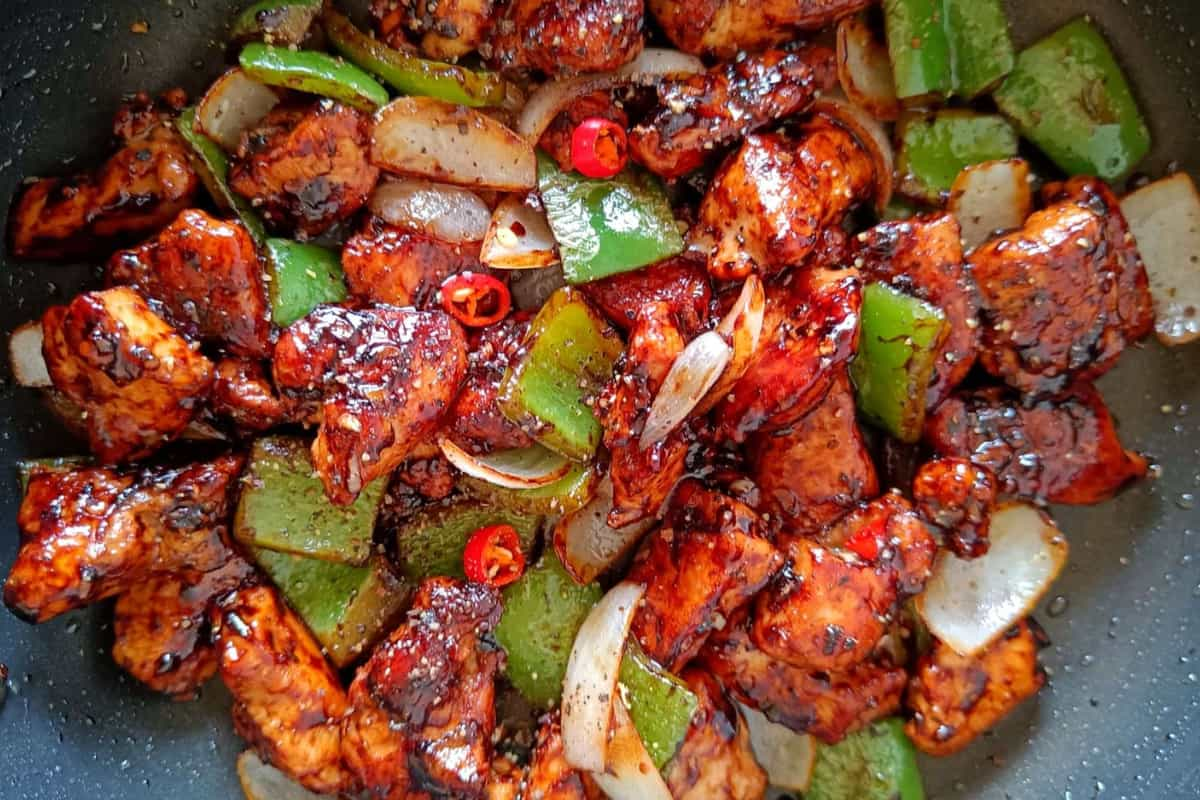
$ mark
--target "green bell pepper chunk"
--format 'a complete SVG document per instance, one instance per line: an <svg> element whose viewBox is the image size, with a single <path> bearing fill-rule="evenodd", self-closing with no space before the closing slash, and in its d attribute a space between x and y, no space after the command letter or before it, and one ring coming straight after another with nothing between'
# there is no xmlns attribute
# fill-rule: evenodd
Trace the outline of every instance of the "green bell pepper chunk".
<svg viewBox="0 0 1200 800"><path fill-rule="evenodd" d="M652 264L683 252L684 243L662 184L655 176L633 166L611 179L591 179L576 173L562 173L554 160L538 152L538 185L550 226L559 246L564 277L570 283L584 283Z"/></svg>
<svg viewBox="0 0 1200 800"><path fill-rule="evenodd" d="M545 486L529 489L512 489L498 486L483 480L465 476L460 477L460 484L471 495L490 505L520 513L561 515L574 512L586 505L594 497L599 476L594 466L587 464L573 464L570 472L561 479Z"/></svg>
<svg viewBox="0 0 1200 800"><path fill-rule="evenodd" d="M933 374L938 347L949 331L942 310L881 283L872 283L864 288L861 313L861 336L859 350L850 368L859 411L869 420L902 441L915 443L920 437L926 411L926 391Z"/></svg>
<svg viewBox="0 0 1200 800"><path fill-rule="evenodd" d="M233 192L228 185L229 162L225 153L218 144L195 129L195 107L189 107L180 114L177 123L177 130L191 149L194 156L193 162L201 179L213 200L223 210L235 212L255 243L261 247L266 240L267 234L263 221L246 199Z"/></svg>
<svg viewBox="0 0 1200 800"><path fill-rule="evenodd" d="M352 566L251 547L250 555L278 588L289 605L303 620L336 666L341 668L351 663L383 637L394 625L403 611L409 587L392 572L383 556L375 554L365 566Z"/></svg>
<svg viewBox="0 0 1200 800"><path fill-rule="evenodd" d="M943 0L884 0L883 6L887 42L898 98L907 105L919 106L949 96L953 89L953 64L950 39L944 23Z"/></svg>
<svg viewBox="0 0 1200 800"><path fill-rule="evenodd" d="M625 650L618 676L618 684L623 689L632 720L653 762L661 770L674 756L685 737L698 703L698 698L679 678L666 671L646 655L636 641L631 639Z"/></svg>
<svg viewBox="0 0 1200 800"><path fill-rule="evenodd" d="M358 566L365 564L372 553L374 528L385 485L383 479L368 484L352 505L343 507L331 504L326 497L322 481L315 475L307 442L297 437L273 436L258 439L252 447L234 522L234 537L247 546Z"/></svg>
<svg viewBox="0 0 1200 800"><path fill-rule="evenodd" d="M1021 134L1033 142L1067 173L1093 175L1112 182L1126 176L1150 151L1151 135L1132 92L1112 52L1102 35L1086 18L1079 18L1019 54L1014 71L993 95L1000 110L1017 124Z"/></svg>
<svg viewBox="0 0 1200 800"><path fill-rule="evenodd" d="M954 92L958 96L973 99L995 87L1013 70L1015 59L1015 53L1009 30L1008 21L1002 0L944 0L944 19L953 58Z"/></svg>
<svg viewBox="0 0 1200 800"><path fill-rule="evenodd" d="M913 745L904 732L902 720L893 718L878 722L867 728L851 734L836 745L819 747L809 789L804 795L805 800L924 800L925 795Z"/></svg>
<svg viewBox="0 0 1200 800"><path fill-rule="evenodd" d="M324 53L308 50L291 50L285 47L274 47L260 43L251 43L243 49L239 58L240 65L247 74L263 83L329 97L366 112L372 112L390 100L387 90L360 68Z"/></svg>
<svg viewBox="0 0 1200 800"><path fill-rule="evenodd" d="M236 42L257 39L279 46L298 45L305 39L313 22L320 12L323 0L262 0L248 7L238 14L231 27L231 36Z"/></svg>
<svg viewBox="0 0 1200 800"><path fill-rule="evenodd" d="M462 498L447 504L423 508L404 520L397 530L397 566L403 575L416 581L433 576L447 576L464 578L463 555L467 542L476 530L489 525L506 524L513 526L516 530L526 557L530 554L544 520L541 515L519 513L505 509L482 506L474 499Z"/></svg>
<svg viewBox="0 0 1200 800"><path fill-rule="evenodd" d="M67 456L65 457L56 457L18 460L16 464L18 483L22 496L28 489L28 485L34 473L40 471L56 473L61 473L90 466L92 462L87 456Z"/></svg>
<svg viewBox="0 0 1200 800"><path fill-rule="evenodd" d="M956 110L907 117L901 122L898 170L902 177L901 190L905 195L938 204L951 189L954 181L963 169L974 164L1011 158L1017 154L1018 138L1012 127L1003 117Z"/></svg>
<svg viewBox="0 0 1200 800"><path fill-rule="evenodd" d="M523 343L521 357L507 369L499 390L498 406L505 416L528 432L544 446L572 460L583 462L592 457L601 440L601 426L585 400L598 394L604 383L611 378L616 360L625 349L617 332L588 302L578 290L564 286L551 295L532 321Z"/></svg>
<svg viewBox="0 0 1200 800"><path fill-rule="evenodd" d="M397 90L407 95L427 96L470 107L495 107L503 105L508 95L508 84L496 73L475 71L455 65L420 58L392 48L360 30L345 16L328 8L323 16L324 28L334 48L349 61L377 76Z"/></svg>
<svg viewBox="0 0 1200 800"><path fill-rule="evenodd" d="M264 243L269 271L269 294L274 324L279 327L286 327L304 317L320 304L339 303L346 299L348 294L339 254L318 246L283 239L271 238Z"/></svg>

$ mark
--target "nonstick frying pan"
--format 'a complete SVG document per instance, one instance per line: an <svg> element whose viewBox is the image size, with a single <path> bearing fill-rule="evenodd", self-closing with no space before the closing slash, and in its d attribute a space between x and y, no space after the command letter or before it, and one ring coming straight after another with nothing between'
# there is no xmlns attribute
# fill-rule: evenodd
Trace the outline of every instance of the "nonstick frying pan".
<svg viewBox="0 0 1200 800"><path fill-rule="evenodd" d="M935 798L1039 799L1200 798L1200 622L1192 618L1200 603L1200 514L1192 495L1200 495L1200 346L1168 351L1152 343L1125 355L1118 369L1101 382L1127 445L1150 453L1162 467L1161 474L1099 507L1056 510L1072 546L1071 564L1038 616L1054 643L1042 657L1053 678L1050 687L958 758L924 763L928 793ZM230 729L228 696L214 680L197 703L177 704L144 691L120 673L108 655L112 637L107 609L69 614L36 629L0 612L0 659L10 670L6 700L0 710L0 797L13 800L129 798L239 798L232 762L242 746ZM240 0L1 0L0 5L0 202L5 205L23 176L67 171L103 157L112 113L124 92L180 85L195 92L217 74L225 58L224 26ZM1097 19L1117 49L1152 123L1157 149L1141 169L1153 177L1178 167L1200 177L1200 4L1193 0L1010 0L1010 16L1020 45L1085 11ZM78 451L48 420L34 396L12 386L6 375L0 391L0 561L5 570L17 548L15 459ZM73 266L4 263L0 277L0 315L7 330L76 292L106 253L93 264ZM132 24L148 22L148 33L134 34Z"/></svg>

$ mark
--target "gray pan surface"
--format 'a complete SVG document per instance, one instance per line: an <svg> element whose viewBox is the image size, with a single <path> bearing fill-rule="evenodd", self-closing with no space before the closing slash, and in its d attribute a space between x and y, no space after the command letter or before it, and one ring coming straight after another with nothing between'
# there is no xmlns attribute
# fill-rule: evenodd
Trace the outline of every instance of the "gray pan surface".
<svg viewBox="0 0 1200 800"><path fill-rule="evenodd" d="M924 764L931 798L1042 799L1200 798L1200 619L1200 511L1192 497L1200 494L1200 347L1167 350L1152 343L1125 355L1118 369L1101 382L1127 445L1150 453L1162 467L1162 475L1097 508L1056 510L1073 549L1070 565L1039 617L1055 643L1043 655L1053 684L993 732L958 757ZM72 614L36 629L0 612L0 661L11 669L6 701L0 708L0 798L7 800L100 800L104 798L241 798L232 766L241 745L230 729L227 694L214 680L197 703L179 704L151 695L120 674L106 653L111 643L108 608ZM223 29L237 0L145 0L110 2L79 0L0 0L0 207L25 175L59 173L103 157L111 116L123 92L180 85L194 92L217 74L224 58ZM1025 43L1081 12L1092 13L1115 44L1152 122L1157 148L1143 170L1159 177L1174 161L1200 178L1200 48L1200 1L1187 0L1009 0L1018 42ZM17 490L10 478L15 459L73 452L30 394L12 387L7 375L0 375L0 564L5 570L15 554ZM0 328L10 329L76 292L102 259L89 266L5 264L0 268ZM149 22L148 34L130 32L136 21Z"/></svg>

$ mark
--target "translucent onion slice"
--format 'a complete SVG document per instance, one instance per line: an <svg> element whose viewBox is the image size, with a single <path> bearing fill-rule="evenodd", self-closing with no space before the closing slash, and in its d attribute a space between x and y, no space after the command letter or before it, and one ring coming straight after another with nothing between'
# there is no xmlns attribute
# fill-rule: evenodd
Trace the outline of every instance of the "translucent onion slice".
<svg viewBox="0 0 1200 800"><path fill-rule="evenodd" d="M640 447L646 448L660 441L681 424L709 392L730 363L734 352L720 333L714 330L702 334L687 345L672 365L650 408L640 440Z"/></svg>
<svg viewBox="0 0 1200 800"><path fill-rule="evenodd" d="M1020 228L1030 214L1033 200L1028 163L1021 159L1008 159L969 166L960 173L953 184L947 209L958 219L965 251L969 252L985 242L997 233Z"/></svg>
<svg viewBox="0 0 1200 800"><path fill-rule="evenodd" d="M878 120L895 121L903 110L896 94L893 72L886 44L877 37L869 25L865 13L843 18L837 28L837 61L839 80L844 91L851 102L865 109Z"/></svg>
<svg viewBox="0 0 1200 800"><path fill-rule="evenodd" d="M412 229L453 244L480 242L485 238L492 215L486 203L474 192L459 187L418 179L400 179L380 182L370 197L369 205L372 213L391 224Z"/></svg>
<svg viewBox="0 0 1200 800"><path fill-rule="evenodd" d="M1011 503L998 508L991 516L988 553L974 560L963 560L945 551L939 556L925 590L916 600L917 609L930 632L962 655L972 656L981 652L1034 609L1065 565L1068 552L1067 542L1053 522L1044 512L1029 504Z"/></svg>
<svg viewBox="0 0 1200 800"><path fill-rule="evenodd" d="M239 68L234 68L223 74L211 85L197 106L196 124L200 132L217 142L226 152L233 152L237 150L243 132L261 120L281 101L275 90L253 79Z"/></svg>
<svg viewBox="0 0 1200 800"><path fill-rule="evenodd" d="M444 437L438 443L443 454L452 465L467 475L501 487L513 489L529 489L548 485L565 476L571 470L571 461L539 445L518 449L501 451L481 456L473 455Z"/></svg>
<svg viewBox="0 0 1200 800"><path fill-rule="evenodd" d="M761 279L755 274L751 274L746 280L737 300L715 329L732 343L732 358L718 380L710 389L696 409L696 414L704 414L716 406L745 374L758 347L762 331L765 312L765 292Z"/></svg>
<svg viewBox="0 0 1200 800"><path fill-rule="evenodd" d="M811 735L794 731L780 724L771 721L759 711L737 703L748 729L752 749L758 763L767 773L770 784L778 789L803 793L809 788L816 759L817 744Z"/></svg>
<svg viewBox="0 0 1200 800"><path fill-rule="evenodd" d="M43 354L43 329L40 321L31 321L22 325L12 332L9 341L10 366L15 381L19 386L27 388L50 388L52 383Z"/></svg>
<svg viewBox="0 0 1200 800"><path fill-rule="evenodd" d="M240 754L237 760L237 772L246 800L334 800L333 795L318 795L302 787L276 768L263 762L254 751L248 750Z"/></svg>
<svg viewBox="0 0 1200 800"><path fill-rule="evenodd" d="M1200 197L1190 175L1181 172L1141 188L1126 197L1121 206L1146 266L1155 307L1157 337L1169 347L1200 339Z"/></svg>
<svg viewBox="0 0 1200 800"><path fill-rule="evenodd" d="M840 125L852 133L871 156L876 168L876 183L875 202L877 210L882 212L890 202L895 186L895 154L890 138L880 123L864 110L842 98L827 95L815 101L811 109L813 113L822 115Z"/></svg>
<svg viewBox="0 0 1200 800"><path fill-rule="evenodd" d="M618 563L635 548L645 533L656 524L653 518L639 521L620 528L611 528L606 521L613 504L613 488L611 478L607 475L598 483L594 498L576 512L563 516L554 527L553 544L560 559L573 578L581 584L590 583Z"/></svg>
<svg viewBox="0 0 1200 800"><path fill-rule="evenodd" d="M499 269L520 270L543 268L558 263L557 244L544 212L536 209L520 197L510 196L503 200L492 215L481 250L480 261L486 266Z"/></svg>
<svg viewBox="0 0 1200 800"><path fill-rule="evenodd" d="M613 706L614 728L611 739L608 743L607 766L605 772L593 772L592 777L608 797L614 800L671 800L672 796L666 783L647 751L633 723L623 700L618 697Z"/></svg>
<svg viewBox="0 0 1200 800"><path fill-rule="evenodd" d="M615 585L592 609L577 633L569 658L564 683L562 709L562 729L565 760L574 768L600 773L607 766L608 738L614 702L617 696L617 679L625 642L637 607L644 593L644 586L626 581Z"/></svg>

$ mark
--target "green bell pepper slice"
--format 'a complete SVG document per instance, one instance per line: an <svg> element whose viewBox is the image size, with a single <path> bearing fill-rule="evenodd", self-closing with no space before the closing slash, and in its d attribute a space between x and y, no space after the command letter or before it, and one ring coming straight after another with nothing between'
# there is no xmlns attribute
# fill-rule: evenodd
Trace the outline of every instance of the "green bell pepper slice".
<svg viewBox="0 0 1200 800"><path fill-rule="evenodd" d="M508 95L508 84L496 73L475 71L455 65L419 58L392 48L360 30L345 15L328 8L322 18L325 31L333 47L349 61L377 76L397 90L407 95L427 96L470 107L497 107L504 104Z"/></svg>
<svg viewBox="0 0 1200 800"><path fill-rule="evenodd" d="M631 639L626 648L618 675L618 684L622 689L629 706L630 716L652 760L660 770L671 760L686 736L693 715L698 705L698 698L682 680L667 671L647 656L635 640Z"/></svg>
<svg viewBox="0 0 1200 800"><path fill-rule="evenodd" d="M304 317L319 305L343 302L348 295L343 269L337 253L315 245L300 243L291 240L272 238L264 242L267 259L272 320L277 327L286 327Z"/></svg>
<svg viewBox="0 0 1200 800"><path fill-rule="evenodd" d="M559 245L563 274L569 283L584 283L652 264L683 252L684 243L661 182L651 174L632 166L611 179L594 179L561 171L554 160L538 152L538 185L551 229Z"/></svg>
<svg viewBox="0 0 1200 800"><path fill-rule="evenodd" d="M589 460L598 448L602 433L600 423L586 401L597 394L612 375L615 363L625 348L617 332L590 304L579 290L564 286L551 295L532 321L522 344L522 354L507 370L499 390L498 405L502 413L548 448L580 463Z"/></svg>
<svg viewBox="0 0 1200 800"><path fill-rule="evenodd" d="M479 528L499 524L509 524L516 530L527 558L530 554L544 520L541 515L519 513L507 509L487 507L470 498L460 498L445 504L422 508L399 524L396 535L396 559L399 570L406 577L416 581L433 576L447 576L464 578L463 553L470 537Z"/></svg>
<svg viewBox="0 0 1200 800"><path fill-rule="evenodd" d="M223 210L235 213L256 244L261 247L267 239L267 234L263 221L247 200L231 190L228 184L229 163L226 154L217 143L195 129L196 107L188 107L179 116L176 125L178 131L190 148L194 157L193 162L198 174L215 203Z"/></svg>
<svg viewBox="0 0 1200 800"><path fill-rule="evenodd" d="M818 748L810 787L804 795L805 800L924 800L925 795L914 748L903 729L903 722L897 718L890 718L851 734L837 744Z"/></svg>
<svg viewBox="0 0 1200 800"><path fill-rule="evenodd" d="M298 45L306 38L313 22L321 10L323 0L262 0L249 6L236 16L231 27L231 37L236 41L262 40L267 43L281 46Z"/></svg>
<svg viewBox="0 0 1200 800"><path fill-rule="evenodd" d="M1000 110L1015 122L1020 131L1069 175L1094 175L1111 182L1126 176L1150 151L1151 135L1129 85L1103 35L1085 18L1078 18L1019 54L1013 72L993 95Z"/></svg>
<svg viewBox="0 0 1200 800"><path fill-rule="evenodd" d="M262 83L329 97L366 112L371 112L386 104L390 98L386 89L367 73L356 66L324 53L308 50L292 50L285 47L274 47L260 43L252 43L243 48L238 62L246 73Z"/></svg>
<svg viewBox="0 0 1200 800"><path fill-rule="evenodd" d="M385 480L369 483L352 505L343 507L328 503L321 480L314 473L308 443L299 437L273 436L258 439L252 446L234 522L234 537L247 546L358 566L364 565L372 554L374 528L385 486Z"/></svg>
<svg viewBox="0 0 1200 800"><path fill-rule="evenodd" d="M573 464L567 475L548 485L529 489L514 489L498 486L483 480L466 476L459 477L460 484L467 493L490 505L520 513L555 515L567 514L579 510L593 499L600 475L592 464Z"/></svg>
<svg viewBox="0 0 1200 800"><path fill-rule="evenodd" d="M899 137L901 144L897 163L903 194L932 203L940 203L950 191L954 181L965 167L984 162L1012 158L1017 154L1018 137L1011 125L1001 116L955 110L926 115L912 115L901 121Z"/></svg>
<svg viewBox="0 0 1200 800"><path fill-rule="evenodd" d="M948 325L940 309L882 283L871 283L864 288L861 312L861 336L859 350L849 370L856 390L856 404L863 416L901 441L914 442L919 441L926 411L926 390L933 374L938 348L948 333Z"/></svg>
<svg viewBox="0 0 1200 800"><path fill-rule="evenodd" d="M953 64L950 40L944 22L943 0L885 0L883 5L886 35L898 98L907 105L917 106L949 96L953 90Z"/></svg>
<svg viewBox="0 0 1200 800"><path fill-rule="evenodd" d="M1007 16L1002 0L944 0L943 15L953 58L954 94L971 100L994 88L1012 71L1015 61L1015 52L1010 33Z"/></svg>

